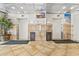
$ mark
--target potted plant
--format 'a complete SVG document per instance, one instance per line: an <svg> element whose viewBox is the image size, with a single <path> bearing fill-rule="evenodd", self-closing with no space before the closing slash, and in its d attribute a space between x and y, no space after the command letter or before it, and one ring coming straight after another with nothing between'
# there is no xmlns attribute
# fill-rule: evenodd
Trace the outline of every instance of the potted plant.
<svg viewBox="0 0 79 59"><path fill-rule="evenodd" d="M11 35L11 33L9 31L13 26L12 22L6 18L4 17L0 17L0 24L2 28L4 31L4 38L5 40L9 40Z"/></svg>

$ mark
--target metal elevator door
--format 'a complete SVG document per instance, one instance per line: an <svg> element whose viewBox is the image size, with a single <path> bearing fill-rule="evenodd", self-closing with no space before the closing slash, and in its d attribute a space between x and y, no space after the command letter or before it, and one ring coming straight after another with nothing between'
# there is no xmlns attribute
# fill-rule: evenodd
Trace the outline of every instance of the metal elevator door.
<svg viewBox="0 0 79 59"><path fill-rule="evenodd" d="M47 41L51 41L52 39L52 32L46 32L46 39Z"/></svg>
<svg viewBox="0 0 79 59"><path fill-rule="evenodd" d="M31 41L35 41L35 32L30 32L30 39Z"/></svg>

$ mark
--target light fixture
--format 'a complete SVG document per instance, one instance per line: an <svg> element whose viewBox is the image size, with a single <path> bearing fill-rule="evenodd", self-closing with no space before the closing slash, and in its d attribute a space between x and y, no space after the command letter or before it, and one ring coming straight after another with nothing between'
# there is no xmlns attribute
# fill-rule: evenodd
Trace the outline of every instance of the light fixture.
<svg viewBox="0 0 79 59"><path fill-rule="evenodd" d="M15 9L15 7L13 6L10 8Z"/></svg>
<svg viewBox="0 0 79 59"><path fill-rule="evenodd" d="M64 5L63 9L67 8L65 7Z"/></svg>
<svg viewBox="0 0 79 59"><path fill-rule="evenodd" d="M23 9L25 8L21 7L19 8Z"/></svg>
<svg viewBox="0 0 79 59"><path fill-rule="evenodd" d="M74 7L69 8L72 9L74 9Z"/></svg>

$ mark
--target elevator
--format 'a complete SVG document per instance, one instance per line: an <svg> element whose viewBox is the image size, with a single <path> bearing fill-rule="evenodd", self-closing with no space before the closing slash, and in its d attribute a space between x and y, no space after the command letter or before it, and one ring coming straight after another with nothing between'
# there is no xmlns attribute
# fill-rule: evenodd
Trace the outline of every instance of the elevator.
<svg viewBox="0 0 79 59"><path fill-rule="evenodd" d="M53 29L52 26L53 28L52 24L46 24L46 40L48 41L52 41L53 36L52 38L53 34L52 36L53 32Z"/></svg>
<svg viewBox="0 0 79 59"><path fill-rule="evenodd" d="M29 34L28 32L28 37L30 41L35 41L36 37L35 39L36 35L36 31L35 26L34 24L28 24L28 30Z"/></svg>
<svg viewBox="0 0 79 59"><path fill-rule="evenodd" d="M52 25L50 24L30 24L28 25L29 35L29 39L32 41L36 41L34 40L39 41L39 40L46 41L44 40L51 41L52 39Z"/></svg>

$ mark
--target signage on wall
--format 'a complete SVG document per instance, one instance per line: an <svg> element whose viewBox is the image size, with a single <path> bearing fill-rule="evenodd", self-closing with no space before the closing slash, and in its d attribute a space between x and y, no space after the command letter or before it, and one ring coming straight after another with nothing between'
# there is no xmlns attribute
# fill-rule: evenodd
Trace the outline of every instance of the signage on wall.
<svg viewBox="0 0 79 59"><path fill-rule="evenodd" d="M37 12L36 17L37 18L45 18L45 12L39 11L41 12Z"/></svg>
<svg viewBox="0 0 79 59"><path fill-rule="evenodd" d="M71 21L71 13L70 12L66 12L65 11L64 16L65 21L70 23Z"/></svg>

